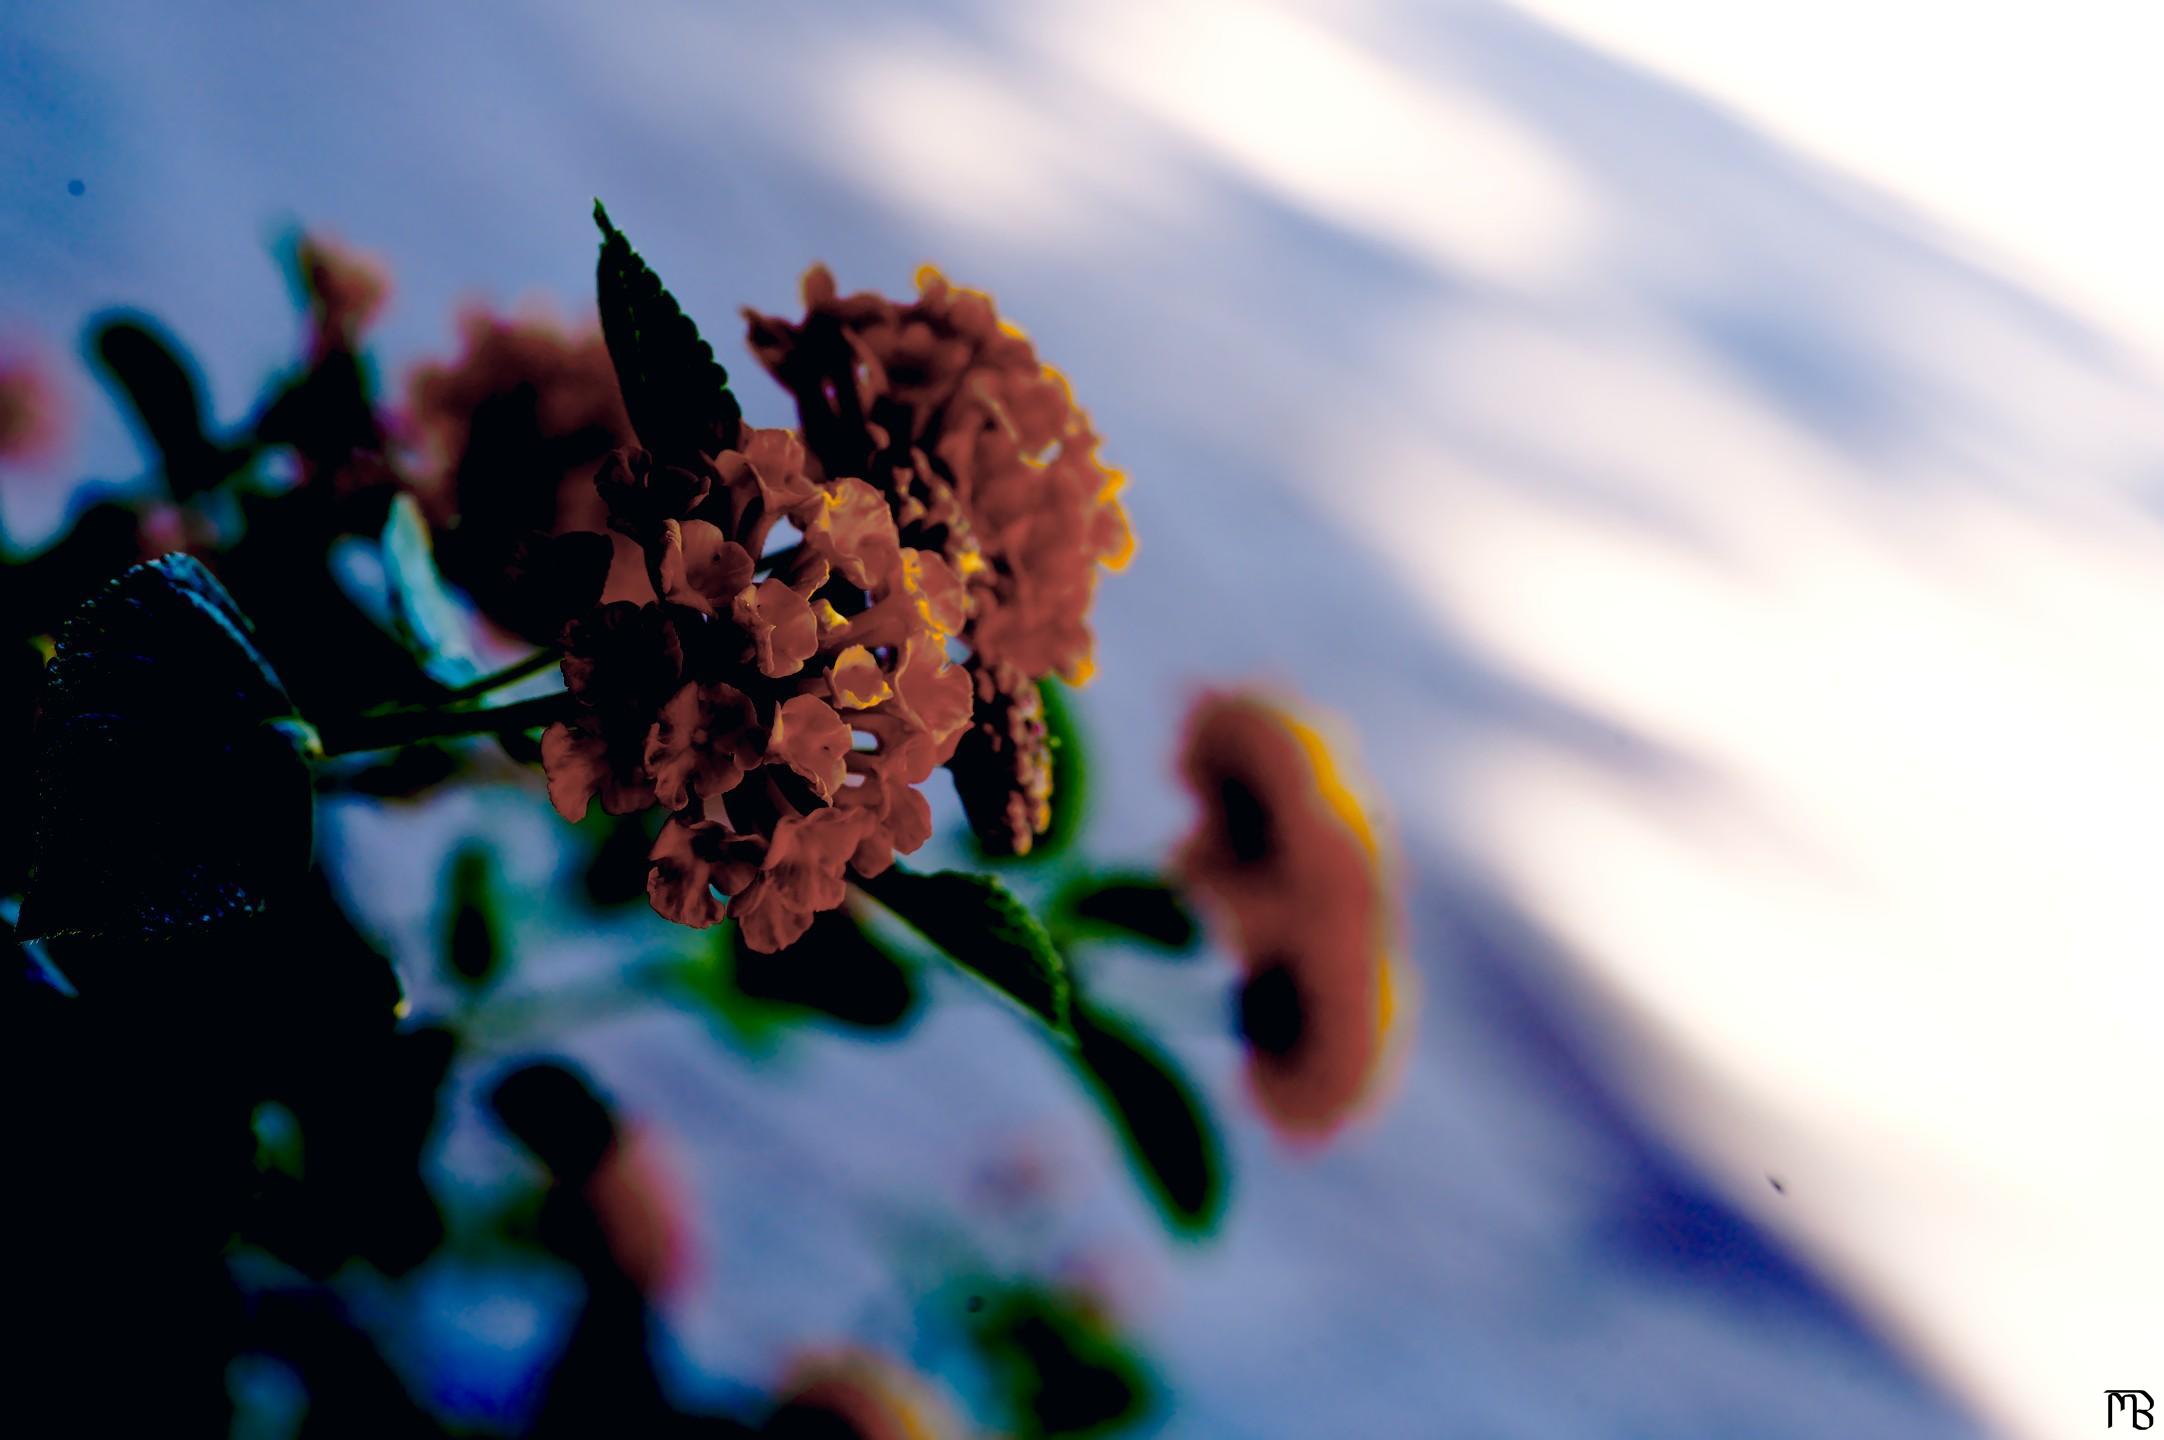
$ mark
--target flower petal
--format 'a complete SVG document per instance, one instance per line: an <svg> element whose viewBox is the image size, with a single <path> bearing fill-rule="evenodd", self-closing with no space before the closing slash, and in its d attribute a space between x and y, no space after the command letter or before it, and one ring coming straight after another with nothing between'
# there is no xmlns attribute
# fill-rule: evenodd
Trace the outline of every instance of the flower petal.
<svg viewBox="0 0 2164 1440"><path fill-rule="evenodd" d="M820 624L806 600L782 580L771 577L755 586L748 586L734 599L734 617L752 636L761 673L774 679L797 673L818 650Z"/></svg>
<svg viewBox="0 0 2164 1440"><path fill-rule="evenodd" d="M823 800L831 800L844 783L847 756L853 748L850 729L824 700L809 694L792 697L778 708L768 742L768 752L807 780Z"/></svg>

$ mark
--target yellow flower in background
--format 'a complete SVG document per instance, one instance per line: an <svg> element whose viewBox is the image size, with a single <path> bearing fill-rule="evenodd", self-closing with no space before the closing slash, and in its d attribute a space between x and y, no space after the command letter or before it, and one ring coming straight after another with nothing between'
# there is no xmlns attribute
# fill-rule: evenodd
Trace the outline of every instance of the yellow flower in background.
<svg viewBox="0 0 2164 1440"><path fill-rule="evenodd" d="M1265 1115L1286 1138L1317 1141L1335 1132L1373 1093L1406 1028L1401 981L1391 950L1395 903L1374 826L1321 733L1277 703L1249 693L1212 693L1197 701L1187 719L1179 760L1182 776L1202 806L1202 820L1176 857L1181 876L1222 929L1244 973L1238 1007L1251 1087Z"/></svg>

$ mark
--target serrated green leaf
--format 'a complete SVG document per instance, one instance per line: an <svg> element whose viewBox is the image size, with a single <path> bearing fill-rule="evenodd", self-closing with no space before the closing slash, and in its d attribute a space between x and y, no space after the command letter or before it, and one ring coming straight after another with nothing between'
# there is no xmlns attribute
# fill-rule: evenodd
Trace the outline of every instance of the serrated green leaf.
<svg viewBox="0 0 2164 1440"><path fill-rule="evenodd" d="M612 224L598 199L593 214L603 237L597 269L597 291L603 331L628 414L642 445L662 460L677 461L736 447L742 412L728 385L727 373L697 329L653 271Z"/></svg>
<svg viewBox="0 0 2164 1440"><path fill-rule="evenodd" d="M997 878L950 871L919 875L897 865L873 879L858 881L861 887L969 972L1043 1022L1064 1043L1075 1044L1071 1013L1071 988L1065 962L1040 923Z"/></svg>
<svg viewBox="0 0 2164 1440"><path fill-rule="evenodd" d="M1176 1231L1193 1237L1209 1232L1222 1214L1227 1191L1224 1158L1218 1136L1197 1093L1171 1060L1128 1021L1077 1001L1071 1013L1079 1044L1076 1061L1116 1127L1127 1154L1161 1213Z"/></svg>

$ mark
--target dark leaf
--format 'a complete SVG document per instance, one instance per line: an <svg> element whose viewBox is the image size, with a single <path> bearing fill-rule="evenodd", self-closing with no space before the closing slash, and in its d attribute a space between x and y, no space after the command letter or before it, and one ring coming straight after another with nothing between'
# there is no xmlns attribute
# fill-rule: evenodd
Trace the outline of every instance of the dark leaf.
<svg viewBox="0 0 2164 1440"><path fill-rule="evenodd" d="M22 563L0 565L0 610L13 636L50 635L85 600L140 559L144 549L142 517L129 505L100 500L78 513L65 536Z"/></svg>
<svg viewBox="0 0 2164 1440"><path fill-rule="evenodd" d="M425 1150L438 1116L438 1098L456 1050L455 1036L443 1027L424 1027L411 1031L346 1037L320 1065L296 1070L278 1095L280 1107L258 1112L258 1137L269 1141L277 1133L264 1122L282 1108L299 1133L287 1139L299 1161L293 1174L276 1169L264 1175L260 1200L247 1228L248 1236L308 1275L328 1276L358 1255L388 1273L403 1273L426 1259L443 1241L443 1222L425 1179Z"/></svg>
<svg viewBox="0 0 2164 1440"><path fill-rule="evenodd" d="M12 1233L6 1290L10 1312L36 1321L13 1326L9 1339L9 1434L51 1432L40 1419L66 1414L64 1432L128 1435L226 1434L231 1423L222 1380L238 1309L222 1253L253 1180L249 1106L216 1016L190 1008L188 986L159 983L201 973L195 961L217 962L233 947L222 941L195 947L182 940L178 962L157 968L146 984L103 1001L21 981L0 984L0 1082L12 1098L7 1125ZM130 1385L115 1386L111 1359L121 1295L127 1333L143 1337L141 1364L129 1363Z"/></svg>
<svg viewBox="0 0 2164 1440"><path fill-rule="evenodd" d="M913 927L965 969L1040 1019L1065 1043L1073 1043L1069 981L1064 960L1034 916L995 878L958 872L916 874L896 865L876 878L859 882L863 889Z"/></svg>
<svg viewBox="0 0 2164 1440"><path fill-rule="evenodd" d="M483 848L468 846L455 853L451 866L450 898L452 918L445 946L445 963L454 978L476 988L486 985L498 971L501 955L488 855Z"/></svg>
<svg viewBox="0 0 2164 1440"><path fill-rule="evenodd" d="M998 1295L980 1314L971 1337L1006 1398L1019 1437L1082 1437L1108 1434L1141 1418L1155 1401L1155 1385L1139 1357L1101 1321L1059 1292L1015 1286Z"/></svg>
<svg viewBox="0 0 2164 1440"><path fill-rule="evenodd" d="M357 452L372 453L383 450L385 438L371 398L369 376L359 357L346 348L331 349L285 383L268 402L253 424L253 441L260 446L290 446L310 467L336 470Z"/></svg>
<svg viewBox="0 0 2164 1440"><path fill-rule="evenodd" d="M809 930L795 944L775 953L758 952L738 943L734 925L723 927L722 943L730 948L730 972L739 991L751 998L815 1011L848 1024L870 1029L895 1028L908 1018L916 1004L917 994L908 971L844 909L816 914Z"/></svg>
<svg viewBox="0 0 2164 1440"><path fill-rule="evenodd" d="M544 1061L521 1065L496 1083L489 1094L489 1106L506 1130L529 1148L560 1181L581 1185L598 1168L617 1135L617 1124L609 1106L584 1074L567 1063Z"/></svg>
<svg viewBox="0 0 2164 1440"><path fill-rule="evenodd" d="M1119 1132L1124 1147L1168 1221L1181 1233L1200 1234L1211 1230L1222 1213L1227 1193L1222 1149L1198 1096L1170 1060L1126 1021L1077 1002L1072 1011L1079 1042L1077 1060Z"/></svg>
<svg viewBox="0 0 2164 1440"><path fill-rule="evenodd" d="M203 408L193 365L182 356L174 342L141 318L117 315L100 321L91 332L91 348L97 361L130 410L148 448L154 453L174 498L184 500L223 481L237 469L239 456L210 440L204 430Z"/></svg>
<svg viewBox="0 0 2164 1440"><path fill-rule="evenodd" d="M652 811L623 816L610 816L599 806L593 806L579 828L595 840L584 875L586 896L593 905L604 908L646 901L652 842Z"/></svg>
<svg viewBox="0 0 2164 1440"><path fill-rule="evenodd" d="M1199 937L1199 926L1177 891L1158 876L1142 872L1085 878L1062 896L1062 907L1070 924L1077 931L1137 938L1166 949L1180 951L1193 949Z"/></svg>
<svg viewBox="0 0 2164 1440"><path fill-rule="evenodd" d="M411 652L381 623L389 602L365 610L341 584L331 557L346 553L350 536L372 553L388 518L388 497L378 490L366 504L343 505L327 486L301 485L275 495L241 494L245 531L239 543L219 556L218 576L252 620L258 645L273 662L302 714L351 715L388 702L415 704L439 697L444 689L415 665ZM377 591L383 593L389 576L379 573Z"/></svg>
<svg viewBox="0 0 2164 1440"><path fill-rule="evenodd" d="M523 731L500 731L494 737L499 747L508 758L519 765L537 765L541 763L542 755L540 741L534 736Z"/></svg>
<svg viewBox="0 0 2164 1440"><path fill-rule="evenodd" d="M293 727L271 723L289 717L292 704L249 638L247 622L209 572L188 556L170 556L129 570L86 603L64 626L46 677L32 786L33 871L19 926L26 939L58 935L152 937L260 911L271 894L304 874L311 850L312 782Z"/></svg>
<svg viewBox="0 0 2164 1440"><path fill-rule="evenodd" d="M10 637L0 641L0 793L9 797L9 813L0 820L0 894L19 893L30 862L28 816L23 813L20 798L28 792L36 711L45 659L29 640Z"/></svg>
<svg viewBox="0 0 2164 1440"><path fill-rule="evenodd" d="M597 199L593 216L603 235L597 274L598 299L604 334L628 414L641 443L661 460L674 462L735 448L740 434L741 411L729 389L727 373L672 295L611 222Z"/></svg>

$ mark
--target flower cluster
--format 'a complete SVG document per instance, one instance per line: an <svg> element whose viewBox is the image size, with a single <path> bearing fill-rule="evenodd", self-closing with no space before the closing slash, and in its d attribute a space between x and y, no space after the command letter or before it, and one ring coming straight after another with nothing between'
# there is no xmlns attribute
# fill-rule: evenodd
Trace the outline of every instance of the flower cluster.
<svg viewBox="0 0 2164 1440"><path fill-rule="evenodd" d="M945 651L968 617L968 592L939 553L902 544L888 501L860 478L815 479L792 432L743 428L735 450L664 460L635 447L613 453L595 479L612 528L639 546L655 600L605 602L569 626L563 670L575 713L545 734L542 751L553 804L575 821L594 799L617 815L659 805L671 813L650 853L649 898L662 915L702 927L731 914L750 948L771 952L795 941L817 913L842 903L848 871L872 877L929 838L930 807L916 787L950 756L973 712L970 679ZM783 521L802 537L794 546L768 547Z"/></svg>
<svg viewBox="0 0 2164 1440"><path fill-rule="evenodd" d="M904 543L940 554L968 584L974 605L964 637L975 686L988 709L957 764L957 781L975 826L993 848L1024 853L1047 822L1048 764L1034 684L1055 673L1079 684L1092 669L1092 638L1087 618L1099 572L1124 566L1134 544L1118 495L1124 477L1099 460L1097 435L1061 374L1041 362L1026 335L999 317L989 296L949 284L929 267L918 274L919 298L906 305L869 292L842 297L825 267L813 267L802 282L807 315L798 323L747 311L752 351L795 398L815 475L861 477L891 505Z"/></svg>
<svg viewBox="0 0 2164 1440"><path fill-rule="evenodd" d="M1386 885L1375 835L1318 732L1278 706L1250 694L1204 696L1188 717L1180 763L1183 777L1202 805L1202 820L1177 861L1184 878L1224 922L1245 975L1238 1004L1252 1087L1264 1112L1291 1139L1319 1139L1336 1129L1368 1096L1401 1028L1390 957Z"/></svg>

